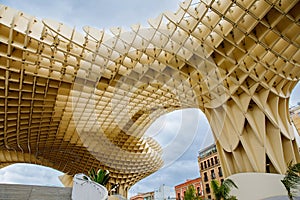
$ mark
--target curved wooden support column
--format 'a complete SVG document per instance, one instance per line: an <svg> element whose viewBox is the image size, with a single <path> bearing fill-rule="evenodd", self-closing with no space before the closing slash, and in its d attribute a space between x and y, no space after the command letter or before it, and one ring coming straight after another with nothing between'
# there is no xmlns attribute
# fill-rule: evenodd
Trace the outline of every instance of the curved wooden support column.
<svg viewBox="0 0 300 200"><path fill-rule="evenodd" d="M214 109L206 109L205 113L208 119L215 137L218 151L225 176L243 172L270 172L284 174L286 170L287 165L290 161L299 162L300 160L298 149L291 123L289 117L288 102L288 98L283 98L266 89L261 89L250 95L244 93L240 95L235 95L230 98L226 104Z"/></svg>

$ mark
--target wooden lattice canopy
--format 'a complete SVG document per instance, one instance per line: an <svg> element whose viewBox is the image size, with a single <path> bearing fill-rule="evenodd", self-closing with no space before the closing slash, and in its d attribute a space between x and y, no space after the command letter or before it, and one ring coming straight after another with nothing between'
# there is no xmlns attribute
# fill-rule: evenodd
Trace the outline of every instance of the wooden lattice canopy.
<svg viewBox="0 0 300 200"><path fill-rule="evenodd" d="M290 94L300 77L300 24L300 4L298 0L187 0L179 4L179 8L175 13L166 12L154 19L149 20L149 26L132 25L131 30L124 30L118 27L110 29L110 33L90 27L84 27L84 34L52 20L41 20L3 5L0 9L0 160L2 167L17 162L34 163L52 167L71 175L80 172L88 172L92 167L110 169L112 178L111 182L120 183L120 191L124 194L137 181L159 169L163 163L161 157L162 149L154 139L144 137L145 131L156 118L173 110L185 108L199 108L205 113L212 128L225 175L248 171L284 173L289 160L300 161L297 145L294 138L289 117L288 102Z"/></svg>

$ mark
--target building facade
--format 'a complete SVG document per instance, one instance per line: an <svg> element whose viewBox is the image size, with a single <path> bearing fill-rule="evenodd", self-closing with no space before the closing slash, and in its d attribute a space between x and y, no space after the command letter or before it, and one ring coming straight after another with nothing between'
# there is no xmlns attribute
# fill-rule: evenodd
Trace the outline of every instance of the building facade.
<svg viewBox="0 0 300 200"><path fill-rule="evenodd" d="M162 185L157 189L155 189L154 194L154 200L174 200L176 199L175 192L174 188L169 186L167 186L163 184L164 185Z"/></svg>
<svg viewBox="0 0 300 200"><path fill-rule="evenodd" d="M195 189L196 193L196 195L202 197L203 195L203 190L201 178L200 177L195 179L189 180L189 179L185 182L175 186L176 200L183 200L185 195L185 193L188 188L188 186L193 185Z"/></svg>
<svg viewBox="0 0 300 200"><path fill-rule="evenodd" d="M154 191L150 191L152 192L142 193L140 193L130 198L130 200L154 200Z"/></svg>
<svg viewBox="0 0 300 200"><path fill-rule="evenodd" d="M290 107L290 112L291 120L294 126L297 131L298 135L300 135L300 102L298 102L297 106L295 106L291 108Z"/></svg>
<svg viewBox="0 0 300 200"><path fill-rule="evenodd" d="M205 199L212 199L213 197L212 191L210 186L210 182L213 180L217 180L221 183L224 179L224 178L221 166L219 160L216 146L217 145L213 144L199 151L198 161L203 187L204 195Z"/></svg>

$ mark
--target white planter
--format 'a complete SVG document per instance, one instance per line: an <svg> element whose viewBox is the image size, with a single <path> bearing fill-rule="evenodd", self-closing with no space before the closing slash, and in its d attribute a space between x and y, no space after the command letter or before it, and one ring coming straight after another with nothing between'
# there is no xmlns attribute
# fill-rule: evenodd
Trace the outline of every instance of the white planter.
<svg viewBox="0 0 300 200"><path fill-rule="evenodd" d="M103 186L89 179L89 177L84 174L76 174L73 179L72 199L73 200L106 200L108 197L108 193L107 189ZM83 177L85 177L89 180L87 180Z"/></svg>

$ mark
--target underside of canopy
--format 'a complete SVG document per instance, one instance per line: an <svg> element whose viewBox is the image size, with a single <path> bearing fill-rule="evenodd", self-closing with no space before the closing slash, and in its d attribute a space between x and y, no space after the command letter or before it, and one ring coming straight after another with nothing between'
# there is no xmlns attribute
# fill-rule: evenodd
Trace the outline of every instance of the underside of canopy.
<svg viewBox="0 0 300 200"><path fill-rule="evenodd" d="M139 180L158 170L163 164L161 157L162 149L158 143L144 134L148 127L160 116L171 111L186 108L199 108L205 113L212 129L220 156L221 163L226 176L241 172L267 172L284 173L289 160L300 162L298 149L294 136L289 115L288 105L290 94L300 78L300 24L300 3L296 0L205 0L201 1L187 0L179 4L179 8L175 13L166 12L154 19L149 19L149 28L134 24L129 31L118 27L111 28L109 33L90 27L84 27L84 34L61 23L46 19L42 20L5 6L0 6L0 158L1 166L19 162L33 163L52 167L71 175L87 171L93 168L109 169L111 173L111 183L120 183L120 193L125 195L130 187Z"/></svg>

